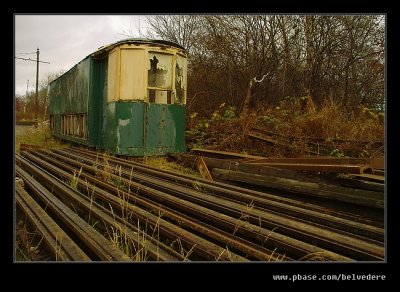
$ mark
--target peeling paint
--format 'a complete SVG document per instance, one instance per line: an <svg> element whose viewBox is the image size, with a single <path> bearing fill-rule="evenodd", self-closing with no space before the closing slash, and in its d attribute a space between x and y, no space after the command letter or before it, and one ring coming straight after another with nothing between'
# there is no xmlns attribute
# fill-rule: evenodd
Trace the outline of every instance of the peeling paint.
<svg viewBox="0 0 400 292"><path fill-rule="evenodd" d="M125 120L119 119L119 126L120 126L124 127L128 125L130 121L130 119L123 119ZM132 112L132 109L131 110Z"/></svg>
<svg viewBox="0 0 400 292"><path fill-rule="evenodd" d="M107 107L107 109L108 113L114 115L115 113L115 103L109 103Z"/></svg>

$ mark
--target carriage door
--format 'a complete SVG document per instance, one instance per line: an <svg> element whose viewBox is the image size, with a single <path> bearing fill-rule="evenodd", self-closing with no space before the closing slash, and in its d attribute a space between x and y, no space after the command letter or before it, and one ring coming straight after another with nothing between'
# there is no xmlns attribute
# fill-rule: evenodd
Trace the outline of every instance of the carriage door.
<svg viewBox="0 0 400 292"><path fill-rule="evenodd" d="M157 52L149 52L147 64L148 68L148 89L147 93L148 97L148 101L145 112L145 134L146 148L159 149L160 153L169 149L174 148L176 131L175 129L174 120L169 110L169 106L174 102L172 82L173 80L173 55Z"/></svg>

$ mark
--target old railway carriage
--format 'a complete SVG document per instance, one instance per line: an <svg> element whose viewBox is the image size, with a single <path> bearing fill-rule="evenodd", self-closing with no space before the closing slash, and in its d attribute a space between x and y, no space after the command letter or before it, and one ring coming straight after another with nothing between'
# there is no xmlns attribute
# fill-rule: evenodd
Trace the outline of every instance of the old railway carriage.
<svg viewBox="0 0 400 292"><path fill-rule="evenodd" d="M187 55L184 48L172 42L143 39L126 39L101 48L88 56L60 77L50 83L49 93L50 101L50 122L53 135L63 139L106 150L115 154L141 156L185 151L184 135L185 127L185 113L187 74Z"/></svg>

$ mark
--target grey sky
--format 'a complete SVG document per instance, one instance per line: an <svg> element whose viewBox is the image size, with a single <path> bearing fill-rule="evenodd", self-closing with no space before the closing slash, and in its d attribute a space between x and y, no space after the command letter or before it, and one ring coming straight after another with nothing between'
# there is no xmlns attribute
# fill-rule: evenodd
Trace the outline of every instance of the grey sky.
<svg viewBox="0 0 400 292"><path fill-rule="evenodd" d="M36 49L40 48L40 60L50 62L50 64L40 63L39 81L46 78L47 74L69 69L88 55L104 45L117 41L127 37L120 34L131 30L135 37L144 37L147 28L146 17L143 15L15 15L15 56L25 58L36 59ZM36 73L36 62L15 59L15 93L19 95L25 95L26 92L27 80L29 80L29 91L35 91Z"/></svg>

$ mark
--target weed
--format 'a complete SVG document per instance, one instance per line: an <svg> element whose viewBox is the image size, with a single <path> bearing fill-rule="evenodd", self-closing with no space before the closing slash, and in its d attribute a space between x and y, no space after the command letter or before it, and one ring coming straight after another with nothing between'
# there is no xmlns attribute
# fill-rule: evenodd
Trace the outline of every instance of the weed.
<svg viewBox="0 0 400 292"><path fill-rule="evenodd" d="M195 243L188 251L185 250L179 237L177 239L173 241L170 245L173 249L174 248L174 244L177 243L177 248L174 249L176 250L184 257L184 261L188 261L189 259L190 254L193 252L196 245Z"/></svg>
<svg viewBox="0 0 400 292"><path fill-rule="evenodd" d="M226 246L226 248L220 253L216 259L216 261L220 261L219 260L225 252L226 253L227 253L229 260L232 261L232 255L230 251L229 250L228 246Z"/></svg>
<svg viewBox="0 0 400 292"><path fill-rule="evenodd" d="M48 251L45 246L40 249L42 243L44 238L27 220L27 218L19 221L22 223L18 223L16 227L16 232L15 251L16 261L30 261L47 260L52 259L52 256L49 257Z"/></svg>
<svg viewBox="0 0 400 292"><path fill-rule="evenodd" d="M237 220L232 234L235 235L235 234L239 229L244 222L249 218L249 215L244 213L249 213L254 207L253 201L252 201L248 204L246 204L244 212L243 211L242 209L241 214L241 215Z"/></svg>
<svg viewBox="0 0 400 292"><path fill-rule="evenodd" d="M109 162L110 157L107 153L103 153L103 171L100 173L104 181L109 181L111 177L112 172L110 163Z"/></svg>
<svg viewBox="0 0 400 292"><path fill-rule="evenodd" d="M55 250L55 260L58 261L59 259L59 254L61 250L62 242L62 236L59 241L58 239L58 232L56 235L56 240L55 245L56 243Z"/></svg>
<svg viewBox="0 0 400 292"><path fill-rule="evenodd" d="M160 232L159 230L162 213L158 211L159 215L155 224L149 225L147 220L145 226L141 226L139 218L137 220L136 224L137 232L135 232L135 238L131 238L127 233L128 227L131 223L133 214L129 206L130 204L128 198L125 194L125 192L120 192L117 188L117 194L120 199L119 208L120 213L119 217L122 219L123 225L122 227L116 220L116 215L110 203L109 208L114 218L114 222L113 226L106 226L106 235L114 244L118 248L130 257L135 261L146 261L149 259L150 255L147 247L150 240L154 239L157 243L159 242ZM157 259L159 257L157 252Z"/></svg>
<svg viewBox="0 0 400 292"><path fill-rule="evenodd" d="M339 158L346 156L338 149L335 149L328 155L333 156Z"/></svg>
<svg viewBox="0 0 400 292"><path fill-rule="evenodd" d="M78 173L74 170L73 177L70 182L71 189L72 188L76 190L77 190L78 181L80 176L82 172L82 167L81 167Z"/></svg>
<svg viewBox="0 0 400 292"><path fill-rule="evenodd" d="M203 191L203 189L200 182L196 181L193 181L192 186L193 184L193 188L199 191Z"/></svg>

